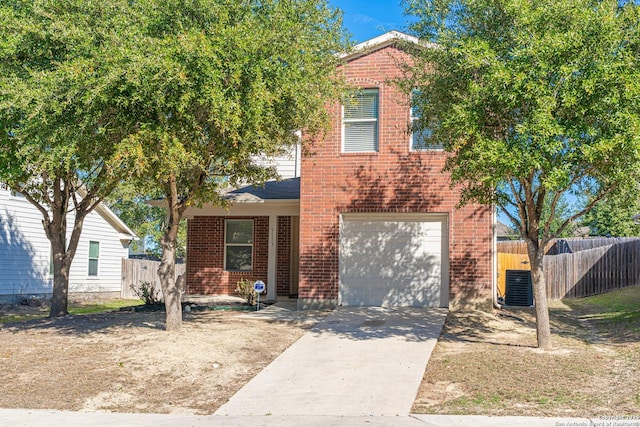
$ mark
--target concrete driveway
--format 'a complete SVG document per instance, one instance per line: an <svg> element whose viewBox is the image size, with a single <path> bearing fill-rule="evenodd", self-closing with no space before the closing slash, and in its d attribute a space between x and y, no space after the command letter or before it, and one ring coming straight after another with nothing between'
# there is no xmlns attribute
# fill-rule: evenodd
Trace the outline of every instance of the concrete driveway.
<svg viewBox="0 0 640 427"><path fill-rule="evenodd" d="M265 415L282 416L286 415L361 416L408 416L417 393L427 362L439 336L447 313L447 309L411 308L350 307L337 309L284 352L233 396L228 403L219 408L214 415Z"/></svg>

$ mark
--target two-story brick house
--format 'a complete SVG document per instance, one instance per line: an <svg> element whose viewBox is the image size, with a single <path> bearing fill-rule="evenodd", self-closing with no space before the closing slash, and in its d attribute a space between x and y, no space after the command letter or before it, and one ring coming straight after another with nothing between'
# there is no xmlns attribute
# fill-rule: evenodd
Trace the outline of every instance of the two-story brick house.
<svg viewBox="0 0 640 427"><path fill-rule="evenodd" d="M228 210L208 206L188 211L187 294L233 294L237 282L242 279L266 281L268 289L267 299L296 294L300 308L343 305L447 307L452 304L474 304L490 302L493 276L493 217L490 207L471 204L458 209L459 192L450 186L449 176L441 171L447 154L425 134L413 135L410 131L412 116L408 98L389 80L399 76L398 61L410 61L410 57L398 44L398 39L418 43L416 38L397 32L391 32L357 46L343 58L342 71L350 84L359 89L350 104L330 106L332 126L322 141L314 142L312 155L300 156L297 149L288 160L280 159L281 182L270 182L263 188L242 188L228 194L233 206Z"/></svg>

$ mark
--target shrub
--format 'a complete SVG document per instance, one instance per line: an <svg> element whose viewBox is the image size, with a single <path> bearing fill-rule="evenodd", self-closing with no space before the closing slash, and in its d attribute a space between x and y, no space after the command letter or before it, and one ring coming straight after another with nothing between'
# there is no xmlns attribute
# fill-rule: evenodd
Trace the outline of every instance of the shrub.
<svg viewBox="0 0 640 427"><path fill-rule="evenodd" d="M134 286L136 285L131 285L131 289L136 296L143 301L145 305L156 305L161 303L160 292L152 283L146 281L142 281L139 287Z"/></svg>
<svg viewBox="0 0 640 427"><path fill-rule="evenodd" d="M253 282L247 279L243 279L238 281L236 287L236 293L241 297L245 299L249 305L254 305L256 300L257 295L253 288Z"/></svg>

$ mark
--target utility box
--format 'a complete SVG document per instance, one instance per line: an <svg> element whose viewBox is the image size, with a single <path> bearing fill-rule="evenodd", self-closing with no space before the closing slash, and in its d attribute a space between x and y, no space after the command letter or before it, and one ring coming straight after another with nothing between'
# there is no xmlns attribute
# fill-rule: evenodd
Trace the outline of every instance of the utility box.
<svg viewBox="0 0 640 427"><path fill-rule="evenodd" d="M505 304L509 306L532 306L533 302L532 279L530 270L506 270L506 279Z"/></svg>

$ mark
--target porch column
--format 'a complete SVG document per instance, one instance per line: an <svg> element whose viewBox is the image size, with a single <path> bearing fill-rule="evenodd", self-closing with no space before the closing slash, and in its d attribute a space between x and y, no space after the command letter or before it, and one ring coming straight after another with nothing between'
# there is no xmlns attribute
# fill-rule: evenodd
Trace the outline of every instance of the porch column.
<svg viewBox="0 0 640 427"><path fill-rule="evenodd" d="M277 215L269 215L269 224L268 247L268 260L267 283L267 301L276 301L276 288L277 286L276 281L277 259Z"/></svg>

